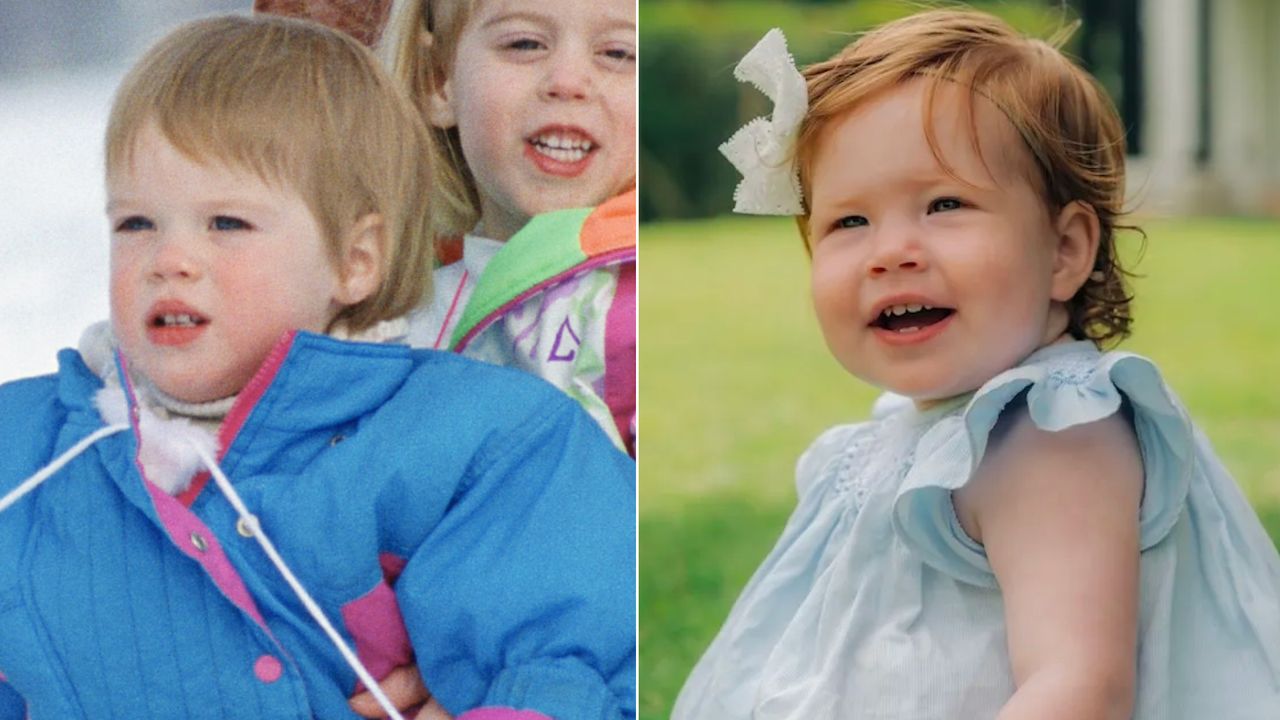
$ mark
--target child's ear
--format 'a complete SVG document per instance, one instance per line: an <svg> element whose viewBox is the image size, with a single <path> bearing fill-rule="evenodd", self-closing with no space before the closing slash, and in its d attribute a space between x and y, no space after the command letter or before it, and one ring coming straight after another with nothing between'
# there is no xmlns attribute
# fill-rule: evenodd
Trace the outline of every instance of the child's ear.
<svg viewBox="0 0 1280 720"><path fill-rule="evenodd" d="M339 264L339 281L334 300L345 306L354 305L366 299L376 291L382 281L386 229L382 215L371 212L357 220L345 238Z"/></svg>
<svg viewBox="0 0 1280 720"><path fill-rule="evenodd" d="M426 99L426 118L432 126L442 129L449 129L457 124L450 98L451 89L449 80L442 66L434 60L432 49L434 40L431 32L423 30L419 38L420 52L427 54L427 62L431 63L430 74L432 81Z"/></svg>
<svg viewBox="0 0 1280 720"><path fill-rule="evenodd" d="M1100 225L1096 211L1090 204L1079 201L1074 201L1065 205L1059 213L1054 224L1057 242L1053 271L1051 294L1053 300L1065 302L1072 298L1093 271L1100 239Z"/></svg>

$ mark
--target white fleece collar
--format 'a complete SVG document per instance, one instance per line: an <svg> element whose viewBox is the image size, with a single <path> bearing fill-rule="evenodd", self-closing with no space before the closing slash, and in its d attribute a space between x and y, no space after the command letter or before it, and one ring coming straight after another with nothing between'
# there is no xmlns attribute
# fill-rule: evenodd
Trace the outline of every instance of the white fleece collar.
<svg viewBox="0 0 1280 720"><path fill-rule="evenodd" d="M217 429L234 402L235 396L205 403L186 403L167 396L144 378L138 378L135 387L139 411L138 433L139 459L146 479L173 496L187 489L194 477L203 467L195 448L203 448L211 458L218 454ZM129 423L129 408L115 365L116 343L108 321L101 321L88 327L81 336L78 348L87 366L104 381L104 387L95 394L94 403L106 424ZM404 317L381 322L360 332L352 333L341 322L328 333L338 339L362 342L391 343L402 342L407 334L408 325Z"/></svg>
<svg viewBox="0 0 1280 720"><path fill-rule="evenodd" d="M185 418L158 414L144 398L138 397L139 418L136 427L139 450L139 460L145 478L172 496L188 488L202 464L194 449L197 444L216 457L218 446L215 429L231 403L219 403L221 412L209 417L202 427ZM82 334L78 349L85 363L104 382L104 387L94 395L94 404L106 425L129 424L129 408L115 364L115 341L108 321L102 321L89 326ZM157 391L147 388L136 388L146 397Z"/></svg>
<svg viewBox="0 0 1280 720"><path fill-rule="evenodd" d="M203 466L195 447L203 448L209 456L216 457L218 452L218 440L212 432L180 417L161 418L144 404L140 403L136 428L139 450L138 459L146 479L172 496L188 489L193 478ZM95 394L94 403L104 421L110 425L129 422L129 409L124 390L117 384L109 384Z"/></svg>

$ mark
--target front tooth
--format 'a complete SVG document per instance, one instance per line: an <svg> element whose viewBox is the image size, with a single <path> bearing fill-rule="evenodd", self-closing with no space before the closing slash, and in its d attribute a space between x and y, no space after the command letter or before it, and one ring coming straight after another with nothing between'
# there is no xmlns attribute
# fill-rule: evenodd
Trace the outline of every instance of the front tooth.
<svg viewBox="0 0 1280 720"><path fill-rule="evenodd" d="M913 313L918 312L924 307L920 304L908 304L906 307L908 311Z"/></svg>
<svg viewBox="0 0 1280 720"><path fill-rule="evenodd" d="M558 148L553 148L547 147L542 151L545 155L562 162L576 162L585 157L586 153L580 149Z"/></svg>
<svg viewBox="0 0 1280 720"><path fill-rule="evenodd" d="M906 305L896 305L892 307L893 315L899 316L904 315L907 311Z"/></svg>
<svg viewBox="0 0 1280 720"><path fill-rule="evenodd" d="M172 325L176 323L176 316L172 315L165 314L162 319L162 323L167 326Z"/></svg>

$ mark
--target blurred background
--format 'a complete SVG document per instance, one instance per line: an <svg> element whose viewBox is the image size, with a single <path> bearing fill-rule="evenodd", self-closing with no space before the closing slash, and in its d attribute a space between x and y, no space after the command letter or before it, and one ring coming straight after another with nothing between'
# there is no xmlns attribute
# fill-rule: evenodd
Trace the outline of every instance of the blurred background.
<svg viewBox="0 0 1280 720"><path fill-rule="evenodd" d="M716 150L743 122L771 111L766 98L731 75L737 60L771 27L782 27L799 65L828 57L866 28L938 3L896 1L640 0L641 45L640 104L642 245L640 363L643 450L640 465L640 560L641 718L665 718L684 678L723 621L734 598L774 542L794 503L793 463L825 427L866 419L877 392L846 374L827 353L809 305L807 260L793 220L728 215L738 175ZM1137 271L1134 335L1120 347L1153 357L1240 482L1274 538L1280 538L1280 384L1272 380L1280 341L1280 320L1270 309L1280 271L1280 5L1270 0L1001 0L965 3L1004 17L1017 28L1043 38L1079 19L1082 24L1065 48L1104 83L1124 119L1130 148L1128 202L1148 237L1121 236L1122 253Z"/></svg>
<svg viewBox="0 0 1280 720"><path fill-rule="evenodd" d="M1270 131L1280 125L1280 51L1280 3L1264 0L1001 0L968 3L1000 15L1027 33L1045 38L1077 17L1083 23L1066 47L1108 88L1128 129L1133 195L1141 200L1144 212L1280 215L1280 134ZM641 61L640 128L643 220L710 217L729 207L735 177L731 166L712 150L746 119L769 111L766 98L732 80L732 67L768 27L782 27L797 63L802 65L830 56L861 30L929 4L896 0L718 1L640 0L644 52Z"/></svg>
<svg viewBox="0 0 1280 720"><path fill-rule="evenodd" d="M102 142L111 96L120 78L137 57L176 23L216 12L248 12L252 0L43 0L41 2L0 2L0 269L0 381L54 371L56 349L75 345L85 326L107 317L108 236L104 213Z"/></svg>

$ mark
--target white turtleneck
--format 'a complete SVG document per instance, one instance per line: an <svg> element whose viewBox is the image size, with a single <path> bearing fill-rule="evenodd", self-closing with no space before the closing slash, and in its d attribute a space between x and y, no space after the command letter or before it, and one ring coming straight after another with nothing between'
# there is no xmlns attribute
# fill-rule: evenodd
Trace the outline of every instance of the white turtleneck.
<svg viewBox="0 0 1280 720"><path fill-rule="evenodd" d="M130 374L142 411L142 435L181 437L185 442L168 442L156 436L142 448L144 465L148 470L148 478L171 494L183 491L190 480L194 459L173 450L195 442L211 449L209 454L216 454L217 431L237 399L235 395L204 402L187 402L167 394L134 369ZM126 422L127 409L114 357L117 343L108 321L100 321L89 326L81 336L78 349L86 365L103 380L105 387L98 395L97 405L105 421L111 423ZM352 334L340 321L327 334L338 339L362 342L405 342L409 323L403 318L395 318Z"/></svg>

